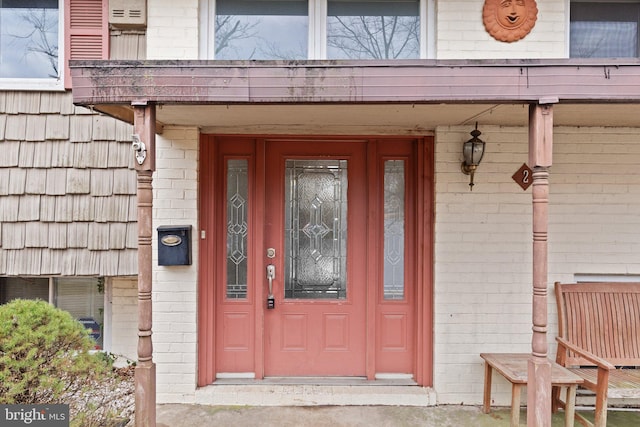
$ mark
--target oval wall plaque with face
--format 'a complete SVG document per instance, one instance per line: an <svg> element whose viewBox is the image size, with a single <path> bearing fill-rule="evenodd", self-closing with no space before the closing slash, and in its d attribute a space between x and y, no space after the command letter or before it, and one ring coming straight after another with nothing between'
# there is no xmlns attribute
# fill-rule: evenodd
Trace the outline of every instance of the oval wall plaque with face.
<svg viewBox="0 0 640 427"><path fill-rule="evenodd" d="M483 21L486 31L497 40L505 42L513 42L524 38L531 30L534 26L537 19L537 5L535 0L485 0L483 11Z"/></svg>

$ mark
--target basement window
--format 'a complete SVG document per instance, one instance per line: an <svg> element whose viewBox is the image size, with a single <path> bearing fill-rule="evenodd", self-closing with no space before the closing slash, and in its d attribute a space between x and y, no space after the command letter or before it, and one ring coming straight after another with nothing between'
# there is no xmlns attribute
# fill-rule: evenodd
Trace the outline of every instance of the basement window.
<svg viewBox="0 0 640 427"><path fill-rule="evenodd" d="M96 349L103 349L104 323L104 308L105 304L104 279L100 278L52 278L0 277L0 304L4 304L16 299L37 299L47 301L53 305L68 312L75 318L85 325L96 342Z"/></svg>

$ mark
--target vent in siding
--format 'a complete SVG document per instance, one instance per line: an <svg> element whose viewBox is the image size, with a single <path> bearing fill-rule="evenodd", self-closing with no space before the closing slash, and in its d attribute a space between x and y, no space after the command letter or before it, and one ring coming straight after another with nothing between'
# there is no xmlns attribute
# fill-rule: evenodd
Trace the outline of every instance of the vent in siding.
<svg viewBox="0 0 640 427"><path fill-rule="evenodd" d="M146 26L146 0L109 0L109 22L113 27L126 28L138 28Z"/></svg>

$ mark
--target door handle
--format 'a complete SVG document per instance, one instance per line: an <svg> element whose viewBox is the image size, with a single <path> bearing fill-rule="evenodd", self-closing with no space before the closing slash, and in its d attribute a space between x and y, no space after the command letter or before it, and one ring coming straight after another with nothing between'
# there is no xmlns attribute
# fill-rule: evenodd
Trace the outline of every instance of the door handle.
<svg viewBox="0 0 640 427"><path fill-rule="evenodd" d="M267 273L268 285L269 291L267 299L267 309L271 309L275 308L275 299L273 295L273 281L275 278L275 265L269 263L266 268L267 269Z"/></svg>

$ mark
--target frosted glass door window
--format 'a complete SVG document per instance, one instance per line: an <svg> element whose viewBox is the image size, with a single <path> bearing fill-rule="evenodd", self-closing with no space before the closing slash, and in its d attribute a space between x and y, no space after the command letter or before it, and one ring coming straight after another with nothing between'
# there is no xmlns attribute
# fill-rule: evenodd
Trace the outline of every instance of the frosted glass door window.
<svg viewBox="0 0 640 427"><path fill-rule="evenodd" d="M252 1L238 0L216 0L215 30L215 59L255 60L308 59L308 8L306 0L289 0L279 1L257 0Z"/></svg>
<svg viewBox="0 0 640 427"><path fill-rule="evenodd" d="M403 299L405 291L404 275L405 263L405 168L403 160L389 160L385 162L384 175L384 299Z"/></svg>
<svg viewBox="0 0 640 427"><path fill-rule="evenodd" d="M327 59L408 59L419 58L420 52L420 25L419 0L379 1L345 0L329 0L328 4L327 29Z"/></svg>
<svg viewBox="0 0 640 427"><path fill-rule="evenodd" d="M345 299L347 294L346 271L347 239L347 160L287 160L285 172L285 243L286 261L285 298L328 299Z"/></svg>
<svg viewBox="0 0 640 427"><path fill-rule="evenodd" d="M227 161L227 285L226 294L227 298L238 299L247 297L247 262L248 212L248 162L244 159L236 159Z"/></svg>

